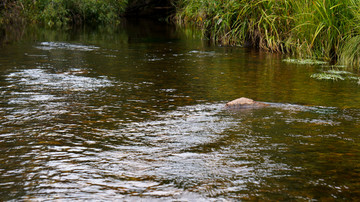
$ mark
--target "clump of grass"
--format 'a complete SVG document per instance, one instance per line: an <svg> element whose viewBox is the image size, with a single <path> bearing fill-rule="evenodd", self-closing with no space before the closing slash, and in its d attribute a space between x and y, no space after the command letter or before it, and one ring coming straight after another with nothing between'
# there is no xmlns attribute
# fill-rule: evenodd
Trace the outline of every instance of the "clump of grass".
<svg viewBox="0 0 360 202"><path fill-rule="evenodd" d="M340 62L342 64L349 66L353 66L360 67L360 35L352 37L350 37L344 44L341 51Z"/></svg>
<svg viewBox="0 0 360 202"><path fill-rule="evenodd" d="M282 14L290 12L289 9L288 1L266 0L257 0L253 1L239 0L227 0L223 1L211 0L205 0L201 1L193 0L181 0L177 5L176 21L180 24L192 24L200 27L203 31L204 35L214 40L223 44L238 44L242 45L249 43L262 49L274 52L278 52L285 51L283 40L284 33L287 31L282 28L290 22L288 18Z"/></svg>
<svg viewBox="0 0 360 202"><path fill-rule="evenodd" d="M351 27L351 31L348 32L345 38L345 41L341 49L340 61L338 61L342 64L352 66L360 67L360 13L360 2L356 0L347 0L349 8L349 12L350 12L352 16L353 17L345 22L346 23Z"/></svg>
<svg viewBox="0 0 360 202"><path fill-rule="evenodd" d="M304 41L307 44L299 51L313 57L322 58L327 61L336 62L340 54L340 50L341 46L344 42L344 40L351 30L352 26L349 22L354 18L352 11L351 13L350 1L346 0L316 0L312 1L307 1L307 4L297 1L294 7L299 16L295 18L295 25L293 34Z"/></svg>

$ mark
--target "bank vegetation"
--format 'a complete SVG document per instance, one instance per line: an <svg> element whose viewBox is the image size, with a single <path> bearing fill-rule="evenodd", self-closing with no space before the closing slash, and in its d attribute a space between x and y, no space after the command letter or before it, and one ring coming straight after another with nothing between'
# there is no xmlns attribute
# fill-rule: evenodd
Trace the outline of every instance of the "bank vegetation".
<svg viewBox="0 0 360 202"><path fill-rule="evenodd" d="M4 26L25 23L31 23L44 24L50 26L62 26L72 24L103 24L110 23L114 24L118 22L121 14L124 12L127 4L127 0L2 0L0 4L0 25Z"/></svg>
<svg viewBox="0 0 360 202"><path fill-rule="evenodd" d="M185 25L191 24L200 28L205 36L221 44L238 45L246 45L260 48L260 49L273 52L280 52L293 55L302 58L314 58L324 60L333 63L359 67L360 63L360 1L354 0L304 0L302 1L294 0L217 0L179 0L177 3L177 12L174 19L180 24Z"/></svg>
<svg viewBox="0 0 360 202"><path fill-rule="evenodd" d="M93 25L104 24L117 24L129 5L139 5L151 2L154 8L158 5L172 4L176 9L173 14L175 23L182 25L193 25L202 30L204 36L218 43L225 45L239 45L256 47L262 50L290 54L297 58L318 59L338 64L360 67L360 1L356 0L253 0L150 0L143 1L137 0L1 0L0 5L0 39L3 28L8 26L19 27L24 24L29 23L43 24L52 27L61 27L76 24L89 24ZM147 8L147 4L143 8Z"/></svg>

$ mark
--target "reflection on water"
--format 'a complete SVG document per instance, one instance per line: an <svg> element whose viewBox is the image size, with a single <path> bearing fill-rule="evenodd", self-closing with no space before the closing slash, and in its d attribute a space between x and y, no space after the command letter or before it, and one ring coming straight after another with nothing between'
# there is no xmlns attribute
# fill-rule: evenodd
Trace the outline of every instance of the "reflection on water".
<svg viewBox="0 0 360 202"><path fill-rule="evenodd" d="M103 34L107 30L86 31L69 35L61 33L53 35L50 30L44 39L40 33L35 41L30 38L0 50L0 85L1 91L0 114L0 200L66 200L189 201L285 200L355 200L360 198L360 141L359 136L360 128L359 91L357 84L344 82L332 83L313 80L309 77L316 66L294 66L282 63L279 57L252 52L236 47L223 48L204 45L201 40L186 38L185 33L163 25L152 25L153 30L145 27L142 31L135 30L136 23L128 23L121 30ZM271 107L236 111L223 109L228 100L245 96L268 102Z"/></svg>
<svg viewBox="0 0 360 202"><path fill-rule="evenodd" d="M58 50L63 49L67 50L84 51L92 51L97 49L100 47L92 46L82 45L76 44L72 44L61 42L41 42L39 46L36 46L36 48L43 50Z"/></svg>

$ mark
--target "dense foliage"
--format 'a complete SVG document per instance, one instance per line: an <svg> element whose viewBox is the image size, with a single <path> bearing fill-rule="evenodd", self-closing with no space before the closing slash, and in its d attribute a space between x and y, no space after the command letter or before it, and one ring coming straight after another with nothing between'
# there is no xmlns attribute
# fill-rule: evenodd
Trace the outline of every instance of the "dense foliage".
<svg viewBox="0 0 360 202"><path fill-rule="evenodd" d="M301 57L320 58L324 60L350 65L360 66L360 22L360 2L356 0L306 0L302 1L294 0L205 0L200 1L196 0L179 0L177 4L177 10L176 19L179 24L194 24L200 27L203 31L205 35L222 44L250 44L269 51L291 53Z"/></svg>
<svg viewBox="0 0 360 202"><path fill-rule="evenodd" d="M61 26L70 24L85 23L93 24L104 23L115 23L118 21L120 14L124 12L128 0L14 0L3 0L0 6L0 24L12 24L12 22L20 19L32 22L43 23L52 26Z"/></svg>

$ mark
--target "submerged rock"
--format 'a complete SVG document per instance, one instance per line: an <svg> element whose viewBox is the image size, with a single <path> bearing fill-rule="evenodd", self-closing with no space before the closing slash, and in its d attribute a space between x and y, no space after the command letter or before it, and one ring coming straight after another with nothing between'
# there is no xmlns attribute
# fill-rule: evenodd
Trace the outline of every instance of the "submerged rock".
<svg viewBox="0 0 360 202"><path fill-rule="evenodd" d="M270 105L262 102L258 102L248 98L242 97L237 99L236 99L227 103L225 106L226 108L231 109L235 109L252 108L257 108L269 106Z"/></svg>

